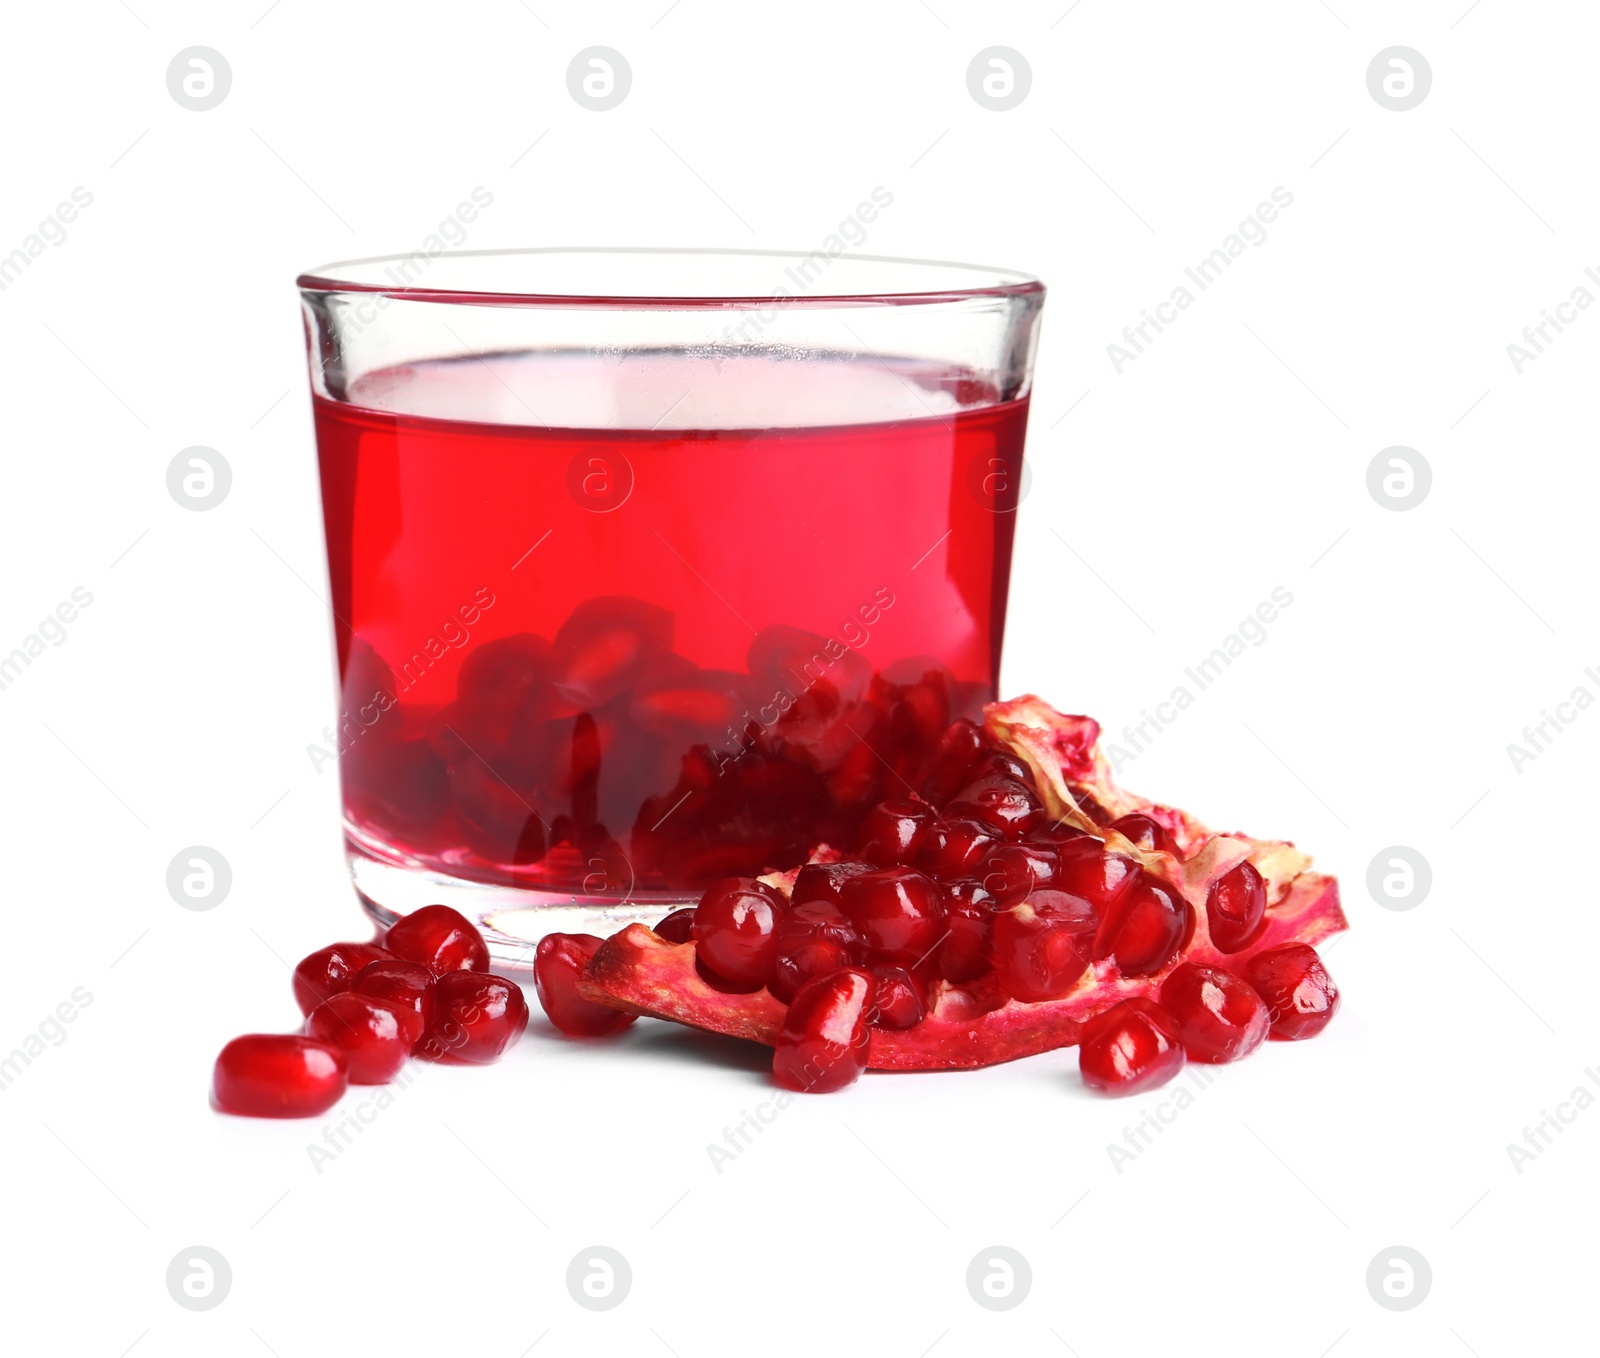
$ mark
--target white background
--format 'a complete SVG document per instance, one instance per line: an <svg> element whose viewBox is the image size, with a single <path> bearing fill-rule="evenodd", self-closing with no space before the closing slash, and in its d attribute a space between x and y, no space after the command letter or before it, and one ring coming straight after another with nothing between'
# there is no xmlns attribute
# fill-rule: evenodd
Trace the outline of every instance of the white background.
<svg viewBox="0 0 1600 1358"><path fill-rule="evenodd" d="M0 1097L6 1160L0 1320L9 1352L324 1355L335 1351L723 1355L828 1349L877 1354L1531 1354L1582 1343L1594 1259L1578 1209L1594 1199L1600 1111L1586 1110L1518 1174L1506 1149L1600 1064L1593 1010L1592 708L1518 773L1505 748L1600 662L1592 613L1593 381L1600 317L1588 311L1518 375L1505 348L1597 266L1595 16L1578 4L1281 0L1251 4L831 3L348 3L83 0L8 8L0 60L6 151L0 254L19 244L79 184L94 203L0 295L6 439L0 652L82 585L94 603L1 697L8 898L0 1052L20 1043L78 985L93 1002ZM478 184L495 194L470 247L593 243L812 248L877 184L895 194L864 249L1026 267L1050 285L1029 446L1035 484L1021 517L1005 684L1121 726L1162 697L1277 585L1295 597L1277 624L1122 775L1133 788L1262 835L1292 837L1343 878L1353 932L1329 950L1346 1006L1324 1037L1227 1068L1120 1174L1105 1148L1161 1100L1099 1101L1081 1091L1070 1051L972 1075L867 1078L840 1096L799 1101L718 1175L705 1147L770 1094L761 1056L652 1024L605 1052L557 1041L541 1019L496 1070L426 1069L319 1175L306 1148L339 1118L275 1125L215 1116L205 1100L211 1058L231 1034L293 1024L285 963L363 925L341 864L335 779L305 756L333 712L317 490L293 275L314 262L414 247ZM1268 235L1120 375L1105 349L1280 184L1295 196ZM226 854L233 892L211 913L178 910L164 887L168 860L196 842ZM597 1242L624 1252L635 1280L621 1308L593 1315L566 1293L567 1261ZM235 482L218 510L186 513L166 493L167 462L191 443L222 450ZM594 114L567 94L566 63L592 43L624 52L635 83L619 109ZM963 1283L972 1256L1001 1243L1030 1260L1033 1293L1007 1314L979 1309ZM170 1258L200 1243L230 1260L232 1294L204 1315L178 1308L163 1283ZM1364 888L1368 861L1394 843L1426 855L1435 884L1416 910L1380 910ZM1034 86L1019 108L996 114L968 96L967 62L994 43L1025 54ZM212 112L180 108L164 84L171 56L198 43L227 56L233 89ZM1390 444L1419 449L1434 471L1428 500L1397 514L1368 495L1366 466ZM1421 50L1434 72L1427 100L1396 114L1368 95L1367 63L1394 43ZM1433 1292L1403 1315L1368 1296L1368 1261L1398 1243L1428 1258Z"/></svg>

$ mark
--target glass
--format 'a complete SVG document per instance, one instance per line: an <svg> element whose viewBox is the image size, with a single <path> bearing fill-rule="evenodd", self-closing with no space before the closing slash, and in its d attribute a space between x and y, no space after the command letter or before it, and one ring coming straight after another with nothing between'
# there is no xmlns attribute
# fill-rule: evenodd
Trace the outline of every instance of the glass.
<svg viewBox="0 0 1600 1358"><path fill-rule="evenodd" d="M554 930L607 931L694 901L711 879L795 867L818 842L848 849L866 810L884 798L913 796L948 725L995 698L1042 285L1024 274L957 264L760 252L543 250L406 256L330 265L302 276L339 681L338 741L348 860L362 902L381 923L438 900L478 920L503 956Z"/></svg>

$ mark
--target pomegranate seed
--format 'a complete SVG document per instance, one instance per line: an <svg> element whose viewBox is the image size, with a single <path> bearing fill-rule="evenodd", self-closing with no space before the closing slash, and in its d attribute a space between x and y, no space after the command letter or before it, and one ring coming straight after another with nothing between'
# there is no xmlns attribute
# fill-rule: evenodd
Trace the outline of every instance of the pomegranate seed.
<svg viewBox="0 0 1600 1358"><path fill-rule="evenodd" d="M302 959L294 969L292 980L294 996L303 1015L308 1014L326 999L348 988L355 975L372 962L392 959L393 953L375 944L342 941L320 949Z"/></svg>
<svg viewBox="0 0 1600 1358"><path fill-rule="evenodd" d="M652 734L686 745L693 739L705 739L707 734L724 732L747 706L744 677L727 672L703 671L674 655L670 660L680 664L659 666L640 679L633 689L628 710L631 721Z"/></svg>
<svg viewBox="0 0 1600 1358"><path fill-rule="evenodd" d="M989 777L969 784L961 790L945 810L950 817L968 816L987 823L1007 838L1015 840L1046 821L1046 813L1038 797L1026 784L1016 779L1001 777Z"/></svg>
<svg viewBox="0 0 1600 1358"><path fill-rule="evenodd" d="M844 885L841 904L844 912L864 935L873 959L913 966L923 961L944 936L944 902L942 889L929 877L912 868L894 866L850 878Z"/></svg>
<svg viewBox="0 0 1600 1358"><path fill-rule="evenodd" d="M1131 813L1115 819L1106 827L1107 831L1116 831L1136 847L1146 851L1157 851L1179 856L1176 843L1166 828L1145 813Z"/></svg>
<svg viewBox="0 0 1600 1358"><path fill-rule="evenodd" d="M938 971L945 979L956 983L973 982L990 971L990 953L997 902L984 884L974 879L962 879L946 886L946 935L938 953Z"/></svg>
<svg viewBox="0 0 1600 1358"><path fill-rule="evenodd" d="M435 978L431 970L419 964L396 959L372 962L356 974L349 988L350 993L368 996L411 1011L420 1017L424 1031L431 1021L434 1009L433 986Z"/></svg>
<svg viewBox="0 0 1600 1358"><path fill-rule="evenodd" d="M346 1058L337 1048L301 1035L256 1035L239 1036L227 1044L218 1056L213 1073L213 1095L216 1106L224 1112L255 1117L303 1117L319 1115L333 1106L344 1093L348 1082Z"/></svg>
<svg viewBox="0 0 1600 1358"><path fill-rule="evenodd" d="M1003 908L1020 903L1034 891L1054 887L1060 872L1061 856L1053 847L1038 844L1008 843L996 847L985 859L979 871L982 881Z"/></svg>
<svg viewBox="0 0 1600 1358"><path fill-rule="evenodd" d="M665 941L675 944L684 944L692 941L692 928L696 910L691 907L678 910L669 914L654 927L654 932Z"/></svg>
<svg viewBox="0 0 1600 1358"><path fill-rule="evenodd" d="M881 802L869 812L863 822L858 842L858 852L867 861L880 867L913 862L935 817L933 809L924 802L907 799L895 799Z"/></svg>
<svg viewBox="0 0 1600 1358"><path fill-rule="evenodd" d="M1223 953L1238 952L1252 943L1263 927L1266 902L1266 884L1255 867L1247 858L1212 883L1207 893L1206 910L1211 942Z"/></svg>
<svg viewBox="0 0 1600 1358"><path fill-rule="evenodd" d="M1059 889L1088 900L1095 908L1098 916L1103 922L1109 919L1143 872L1136 861L1124 855L1104 852L1102 841L1086 837L1060 845L1061 859L1055 885Z"/></svg>
<svg viewBox="0 0 1600 1358"><path fill-rule="evenodd" d="M970 784L991 778L1002 778L1023 783L1031 789L1033 785L1033 775L1026 763L1015 756L999 751L990 750L983 753L967 772L966 782Z"/></svg>
<svg viewBox="0 0 1600 1358"><path fill-rule="evenodd" d="M1245 964L1244 979L1260 995L1270 1014L1270 1037L1276 1040L1299 1040L1316 1036L1328 1023L1339 1007L1339 991L1314 948L1306 944L1294 943L1270 949L1256 955Z"/></svg>
<svg viewBox="0 0 1600 1358"><path fill-rule="evenodd" d="M790 906L779 925L772 976L768 986L774 996L785 1003L791 1002L802 986L812 979L849 967L863 965L868 949L864 937L839 906L831 900L813 900Z"/></svg>
<svg viewBox="0 0 1600 1358"><path fill-rule="evenodd" d="M830 864L808 864L802 867L797 875L791 896L791 905L826 899L836 904L841 900L843 885L848 879L873 871L874 864L847 861Z"/></svg>
<svg viewBox="0 0 1600 1358"><path fill-rule="evenodd" d="M1086 832L1064 821L1056 821L1044 824L1030 831L1024 838L1024 842L1050 847L1059 848L1073 841L1092 839L1097 846L1103 842L1088 836Z"/></svg>
<svg viewBox="0 0 1600 1358"><path fill-rule="evenodd" d="M1175 969L1160 987L1159 1003L1172 1018L1189 1061L1213 1064L1231 1062L1249 1054L1267 1038L1270 1019L1266 1006L1254 989L1229 971L1186 962Z"/></svg>
<svg viewBox="0 0 1600 1358"><path fill-rule="evenodd" d="M953 723L942 736L930 769L919 792L923 800L936 807L943 808L955 794L970 781L968 773L983 751L982 735L978 727L968 720L962 719Z"/></svg>
<svg viewBox="0 0 1600 1358"><path fill-rule="evenodd" d="M955 817L935 822L929 829L915 865L943 881L950 881L974 875L988 852L1001 842L999 833L985 821L964 817Z"/></svg>
<svg viewBox="0 0 1600 1358"><path fill-rule="evenodd" d="M580 994L578 986L584 972L604 940L590 935L553 933L541 939L536 949L534 973L537 994L546 1015L558 1031L570 1036L599 1037L619 1031L635 1021L635 1016L586 999ZM689 910L676 914L693 914Z"/></svg>
<svg viewBox="0 0 1600 1358"><path fill-rule="evenodd" d="M1102 918L1095 944L1096 961L1111 956L1124 976L1142 976L1158 972L1181 947L1191 922L1190 908L1172 887L1139 870L1130 889L1121 896L1110 915Z"/></svg>
<svg viewBox="0 0 1600 1358"><path fill-rule="evenodd" d="M1047 890L1034 893L1020 904L998 912L994 918L992 954L996 974L1005 990L1015 999L1030 1003L1060 998L1070 992L1090 966L1096 926L1094 910L1087 900L1060 892Z"/></svg>
<svg viewBox="0 0 1600 1358"><path fill-rule="evenodd" d="M706 892L694 913L693 934L697 961L726 985L749 991L761 989L770 976L776 951L776 933L786 906L778 891L752 877L729 877L713 884Z"/></svg>
<svg viewBox="0 0 1600 1358"><path fill-rule="evenodd" d="M478 645L464 657L458 674L455 728L472 748L503 747L512 740L517 720L527 706L532 706L534 720L548 714L548 697L541 701L550 666L550 643L538 635L523 633Z"/></svg>
<svg viewBox="0 0 1600 1358"><path fill-rule="evenodd" d="M448 906L437 904L422 907L397 921L389 931L384 943L393 956L426 966L438 975L458 970L487 971L489 964L488 950L477 928L461 914Z"/></svg>
<svg viewBox="0 0 1600 1358"><path fill-rule="evenodd" d="M447 767L447 778L451 802L469 848L493 862L526 865L540 861L546 854L546 826L534 808L535 792L515 790L477 756L469 751Z"/></svg>
<svg viewBox="0 0 1600 1358"><path fill-rule="evenodd" d="M1128 998L1086 1024L1080 1048L1080 1071L1085 1086L1100 1093L1120 1096L1144 1092L1170 1081L1185 1064L1185 1053L1172 1019L1152 1001L1142 998Z"/></svg>
<svg viewBox="0 0 1600 1358"><path fill-rule="evenodd" d="M774 1046L773 1077L779 1086L798 1092L823 1093L843 1088L858 1079L867 1062L870 1043L866 1015L877 985L873 977L862 969L850 968L813 979L801 988L790 1005Z"/></svg>
<svg viewBox="0 0 1600 1358"><path fill-rule="evenodd" d="M635 598L620 596L594 597L580 603L556 634L551 657L552 683L568 712L575 714L600 707L629 688L648 662L671 651L675 619L669 611Z"/></svg>
<svg viewBox="0 0 1600 1358"><path fill-rule="evenodd" d="M455 970L444 973L435 983L435 1016L414 1054L433 1061L478 1064L493 1062L519 1040L528 1023L529 1011L519 985L505 978L479 971Z"/></svg>
<svg viewBox="0 0 1600 1358"><path fill-rule="evenodd" d="M387 1083L400 1070L426 1028L420 1013L369 996L345 991L331 997L312 1011L305 1022L306 1035L344 1052L349 1084L378 1085Z"/></svg>
<svg viewBox="0 0 1600 1358"><path fill-rule="evenodd" d="M871 1027L903 1031L915 1026L925 1015L925 1000L911 973L901 967L874 963L869 969L875 980L875 987L868 1011L868 1022Z"/></svg>

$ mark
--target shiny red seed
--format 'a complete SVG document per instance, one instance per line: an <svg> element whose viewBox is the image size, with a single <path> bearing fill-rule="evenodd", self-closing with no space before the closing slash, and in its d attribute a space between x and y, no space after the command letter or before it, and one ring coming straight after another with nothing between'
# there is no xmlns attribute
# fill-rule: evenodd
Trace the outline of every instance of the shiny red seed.
<svg viewBox="0 0 1600 1358"><path fill-rule="evenodd" d="M1206 908L1209 933L1213 945L1223 953L1237 952L1250 945L1263 929L1267 894L1265 882L1255 867L1247 858L1212 883L1207 893Z"/></svg>
<svg viewBox="0 0 1600 1358"><path fill-rule="evenodd" d="M307 1117L327 1112L345 1092L348 1078L345 1054L328 1044L300 1035L255 1035L240 1036L227 1044L216 1059L213 1075L213 1100L221 1111L245 1116L268 1117Z"/></svg>
<svg viewBox="0 0 1600 1358"><path fill-rule="evenodd" d="M933 762L920 790L921 799L936 807L942 807L964 786L970 781L969 772L983 751L983 741L980 729L970 721L961 718L947 728L934 755Z"/></svg>
<svg viewBox="0 0 1600 1358"><path fill-rule="evenodd" d="M391 952L377 945L357 942L340 942L320 949L301 960L294 970L292 978L293 993L303 1015L308 1014L326 999L348 988L358 972L373 962L392 959Z"/></svg>
<svg viewBox="0 0 1600 1358"><path fill-rule="evenodd" d="M553 933L541 939L536 949L534 971L536 992L546 1015L557 1030L569 1036L596 1037L610 1035L632 1024L637 1017L584 998L579 991L579 983L585 970L604 940L590 935Z"/></svg>
<svg viewBox="0 0 1600 1358"><path fill-rule="evenodd" d="M1135 812L1117 818L1106 827L1107 831L1116 831L1137 847L1146 851L1158 851L1178 856L1178 848L1169 831L1153 818L1143 813Z"/></svg>
<svg viewBox="0 0 1600 1358"><path fill-rule="evenodd" d="M1060 998L1070 992L1091 965L1096 923L1093 907L1086 900L1057 891L1043 890L1030 895L1025 901L995 914L992 951L995 973L1005 991L1015 999L1031 1003Z"/></svg>
<svg viewBox="0 0 1600 1358"><path fill-rule="evenodd" d="M432 1018L434 1005L433 995L434 975L428 968L416 963L394 959L371 963L357 973L349 988L350 992L375 998L399 1007L409 1009L420 1017L424 1030Z"/></svg>
<svg viewBox="0 0 1600 1358"><path fill-rule="evenodd" d="M852 877L873 871L874 865L856 860L829 864L807 864L799 870L791 895L791 904L796 905L815 900L828 900L836 904L840 901L844 883Z"/></svg>
<svg viewBox="0 0 1600 1358"><path fill-rule="evenodd" d="M994 848L980 865L980 878L1002 907L1009 907L1023 901L1034 891L1054 887L1060 874L1061 855L1054 847L1035 843L1007 843Z"/></svg>
<svg viewBox="0 0 1600 1358"><path fill-rule="evenodd" d="M389 1082L404 1064L426 1028L421 1015L414 1010L348 990L331 997L311 1012L306 1021L305 1034L340 1050L345 1054L349 1084L377 1085Z"/></svg>
<svg viewBox="0 0 1600 1358"><path fill-rule="evenodd" d="M1140 871L1130 889L1122 895L1109 916L1103 917L1095 945L1095 958L1112 957L1124 976L1151 975L1165 966L1178 951L1191 924L1189 904L1169 885Z"/></svg>
<svg viewBox="0 0 1600 1358"><path fill-rule="evenodd" d="M1260 995L1270 1014L1270 1037L1276 1040L1299 1040L1312 1037L1321 1032L1337 1011L1340 1002L1339 991L1314 948L1309 945L1294 943L1267 950L1250 959L1243 968L1244 980Z"/></svg>
<svg viewBox="0 0 1600 1358"><path fill-rule="evenodd" d="M599 707L625 692L651 661L666 654L672 647L675 622L673 613L639 599L625 596L599 596L581 602L555 635L551 656L551 682L569 712L577 713Z"/></svg>
<svg viewBox="0 0 1600 1358"><path fill-rule="evenodd" d="M944 894L942 888L924 873L908 867L891 867L854 877L844 884L841 908L866 938L871 959L913 966L924 961L941 942L944 934Z"/></svg>
<svg viewBox="0 0 1600 1358"><path fill-rule="evenodd" d="M983 883L974 879L962 879L946 886L946 936L940 946L937 958L937 971L946 980L957 983L973 982L991 970L990 953L995 917L999 904Z"/></svg>
<svg viewBox="0 0 1600 1358"><path fill-rule="evenodd" d="M1047 821L1046 813L1037 795L1022 781L1004 777L989 777L968 784L945 809L948 817L970 817L987 823L1009 840L1016 840Z"/></svg>
<svg viewBox="0 0 1600 1358"><path fill-rule="evenodd" d="M697 962L730 987L753 991L762 988L770 977L776 952L776 933L787 905L781 895L773 888L752 877L728 877L713 884L704 894L694 914L693 931Z"/></svg>
<svg viewBox="0 0 1600 1358"><path fill-rule="evenodd" d="M946 882L977 875L984 857L1002 841L999 832L985 821L964 817L953 817L935 822L928 831L916 861L917 867Z"/></svg>
<svg viewBox="0 0 1600 1358"><path fill-rule="evenodd" d="M907 799L891 799L878 804L865 816L857 843L857 853L869 862L880 867L910 863L915 860L928 830L936 818L933 808L924 802Z"/></svg>
<svg viewBox="0 0 1600 1358"><path fill-rule="evenodd" d="M910 972L904 968L879 963L867 968L875 981L875 989L869 1005L868 1022L871 1027L893 1030L904 1030L914 1027L925 1016L925 1001L921 990Z"/></svg>
<svg viewBox="0 0 1600 1358"><path fill-rule="evenodd" d="M777 1085L798 1092L821 1093L834 1091L854 1082L866 1066L869 1050L867 1014L877 982L868 972L852 967L810 980L794 997L774 1045L773 1074Z"/></svg>
<svg viewBox="0 0 1600 1358"><path fill-rule="evenodd" d="M1087 1023L1080 1047L1080 1071L1084 1084L1094 1091L1116 1096L1138 1094L1162 1085L1175 1076L1185 1065L1185 1053L1172 1019L1155 1003L1145 998L1129 998Z"/></svg>
<svg viewBox="0 0 1600 1358"><path fill-rule="evenodd" d="M1209 1064L1231 1062L1249 1054L1267 1038L1270 1020L1267 1008L1253 988L1229 971L1186 962L1175 969L1161 985L1159 999L1162 1008L1172 1017L1189 1060Z"/></svg>
<svg viewBox="0 0 1600 1358"><path fill-rule="evenodd" d="M967 784L994 777L1009 779L1033 787L1033 775L1027 764L1017 757L1001 751L990 750L983 753L967 772Z"/></svg>
<svg viewBox="0 0 1600 1358"><path fill-rule="evenodd" d="M691 907L674 911L654 926L654 932L665 941L675 944L682 944L692 941L692 931L695 909Z"/></svg>
<svg viewBox="0 0 1600 1358"><path fill-rule="evenodd" d="M448 906L436 904L422 907L397 921L389 930L384 944L394 956L426 966L439 975L458 970L488 971L489 954L481 934L467 918Z"/></svg>
<svg viewBox="0 0 1600 1358"><path fill-rule="evenodd" d="M770 990L781 1002L789 1003L807 981L845 968L864 964L867 954L866 940L838 905L828 900L813 900L790 906L779 927Z"/></svg>
<svg viewBox="0 0 1600 1358"><path fill-rule="evenodd" d="M1101 841L1088 837L1060 845L1061 860L1055 883L1057 888L1089 900L1102 921L1108 920L1142 873L1136 861L1126 855L1105 853Z"/></svg>
<svg viewBox="0 0 1600 1358"><path fill-rule="evenodd" d="M528 1022L529 1012L520 987L508 979L479 971L455 970L442 975L435 984L435 1016L414 1054L427 1059L451 1063L485 1064L494 1061L519 1040Z"/></svg>

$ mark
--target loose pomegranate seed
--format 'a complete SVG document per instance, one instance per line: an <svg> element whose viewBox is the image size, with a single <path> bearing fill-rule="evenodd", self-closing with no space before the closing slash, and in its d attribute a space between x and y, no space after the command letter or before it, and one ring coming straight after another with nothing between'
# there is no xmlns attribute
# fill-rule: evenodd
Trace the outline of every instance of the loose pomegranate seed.
<svg viewBox="0 0 1600 1358"><path fill-rule="evenodd" d="M1095 960L1112 957L1124 976L1148 975L1161 970L1180 948L1191 925L1189 906L1170 886L1141 871L1128 891L1122 895L1109 916L1103 917L1095 943Z"/></svg>
<svg viewBox="0 0 1600 1358"><path fill-rule="evenodd" d="M795 995L774 1044L773 1073L777 1085L798 1092L823 1093L840 1089L855 1081L867 1064L869 1045L867 1010L877 987L874 978L862 969L850 968L811 980Z"/></svg>
<svg viewBox="0 0 1600 1358"><path fill-rule="evenodd" d="M312 1011L305 1022L306 1035L344 1052L349 1083L359 1085L385 1084L400 1070L426 1028L420 1014L413 1010L348 990L331 997Z"/></svg>
<svg viewBox="0 0 1600 1358"><path fill-rule="evenodd" d="M529 1011L519 985L505 978L479 971L455 970L441 975L435 984L435 1016L414 1054L426 1059L451 1063L483 1064L495 1061L520 1038L528 1023Z"/></svg>
<svg viewBox="0 0 1600 1358"><path fill-rule="evenodd" d="M711 885L695 910L693 932L697 961L727 985L745 990L758 990L768 982L776 952L776 933L786 906L778 891L752 877L729 877Z"/></svg>
<svg viewBox="0 0 1600 1358"><path fill-rule="evenodd" d="M678 910L669 914L654 927L654 932L660 937L673 944L682 944L692 941L692 928L696 910L691 907Z"/></svg>
<svg viewBox="0 0 1600 1358"><path fill-rule="evenodd" d="M333 1106L344 1093L348 1082L346 1058L338 1048L302 1035L256 1035L239 1036L227 1044L218 1056L213 1073L213 1098L219 1110L239 1115L262 1117L302 1117L319 1115Z"/></svg>
<svg viewBox="0 0 1600 1358"><path fill-rule="evenodd" d="M437 904L422 907L397 921L389 930L384 944L394 956L426 966L438 975L457 970L486 971L489 965L488 950L477 928L461 914L448 906Z"/></svg>
<svg viewBox="0 0 1600 1358"><path fill-rule="evenodd" d="M961 718L947 728L935 753L932 765L920 790L921 799L936 807L943 808L955 794L970 781L969 772L983 751L983 739L979 728L970 721Z"/></svg>
<svg viewBox="0 0 1600 1358"><path fill-rule="evenodd" d="M812 979L849 967L863 965L867 954L866 940L838 905L830 900L811 900L790 907L779 926L770 989L774 996L785 1003L791 1002L802 986Z"/></svg>
<svg viewBox="0 0 1600 1358"><path fill-rule="evenodd" d="M1035 891L1055 886L1060 872L1062 856L1054 847L1040 844L1008 843L996 847L985 859L980 869L981 880L1003 908L1018 904Z"/></svg>
<svg viewBox="0 0 1600 1358"><path fill-rule="evenodd" d="M1230 971L1184 962L1161 985L1159 1000L1161 1007L1171 1016L1189 1061L1213 1064L1231 1062L1249 1054L1267 1038L1270 1020L1267 1008L1256 991Z"/></svg>
<svg viewBox="0 0 1600 1358"><path fill-rule="evenodd" d="M990 952L996 911L1000 906L983 882L973 879L962 879L946 886L946 936L938 952L938 971L948 982L963 983L976 980L991 971Z"/></svg>
<svg viewBox="0 0 1600 1358"><path fill-rule="evenodd" d="M570 1036L597 1037L612 1034L634 1023L636 1016L587 1000L579 993L578 984L588 964L603 943L602 939L590 935L554 933L541 938L536 950L534 969L536 992L546 1015L558 1031ZM693 914L689 910L677 914Z"/></svg>
<svg viewBox="0 0 1600 1358"><path fill-rule="evenodd" d="M431 1021L434 1009L433 987L435 978L431 970L417 963L394 959L370 963L355 975L348 992L374 998L411 1011L419 1016L424 1030Z"/></svg>
<svg viewBox="0 0 1600 1358"><path fill-rule="evenodd" d="M1276 1040L1299 1040L1316 1036L1328 1023L1339 1007L1339 991L1314 948L1308 945L1296 943L1266 950L1245 963L1244 979L1260 995L1270 1014L1270 1037Z"/></svg>
<svg viewBox="0 0 1600 1358"><path fill-rule="evenodd" d="M1266 903L1266 887L1260 873L1249 860L1244 860L1212 883L1207 893L1206 910L1211 941L1222 953L1234 953L1250 945L1263 928Z"/></svg>
<svg viewBox="0 0 1600 1358"><path fill-rule="evenodd" d="M1144 1092L1163 1084L1175 1076L1185 1064L1185 1053L1172 1019L1152 1001L1139 997L1122 1001L1087 1024L1080 1047L1080 1071L1085 1086L1100 1093L1120 1096Z"/></svg>
<svg viewBox="0 0 1600 1358"><path fill-rule="evenodd" d="M933 809L924 802L907 799L893 799L879 803L869 812L863 822L858 842L858 852L867 861L880 867L910 863L915 860L928 830L936 818Z"/></svg>
<svg viewBox="0 0 1600 1358"><path fill-rule="evenodd" d="M949 817L970 817L987 823L1008 839L1015 840L1046 821L1046 814L1038 796L1022 781L1004 777L989 777L967 784L945 810Z"/></svg>
<svg viewBox="0 0 1600 1358"><path fill-rule="evenodd" d="M393 953L375 944L342 941L320 949L302 959L294 969L291 983L295 998L303 1015L308 1014L326 999L348 988L355 975L372 962L392 959Z"/></svg>
<svg viewBox="0 0 1600 1358"><path fill-rule="evenodd" d="M1106 827L1107 831L1116 831L1141 850L1164 852L1178 857L1178 847L1167 829L1145 813L1131 813L1115 819Z"/></svg>
<svg viewBox="0 0 1600 1358"><path fill-rule="evenodd" d="M925 1003L922 993L910 972L901 967L874 963L869 969L875 980L875 987L868 1011L868 1022L871 1027L903 1031L915 1026L925 1015Z"/></svg>
<svg viewBox="0 0 1600 1358"><path fill-rule="evenodd" d="M912 966L922 962L943 939L945 910L942 889L928 876L912 868L894 866L851 878L844 885L841 904L844 912L866 938L872 959Z"/></svg>
<svg viewBox="0 0 1600 1358"><path fill-rule="evenodd" d="M1000 833L984 821L963 816L936 821L928 830L915 865L943 881L951 881L977 874L982 860L1001 842Z"/></svg>
<svg viewBox="0 0 1600 1358"><path fill-rule="evenodd" d="M836 904L841 900L843 885L848 879L873 871L874 864L847 861L830 864L807 864L799 870L791 895L791 905L797 905L814 900L827 900Z"/></svg>
<svg viewBox="0 0 1600 1358"><path fill-rule="evenodd" d="M1009 995L1024 1002L1039 1002L1065 996L1090 967L1097 921L1092 907L1086 900L1060 892L1047 890L1034 893L1026 901L995 914L992 953L996 975Z"/></svg>

